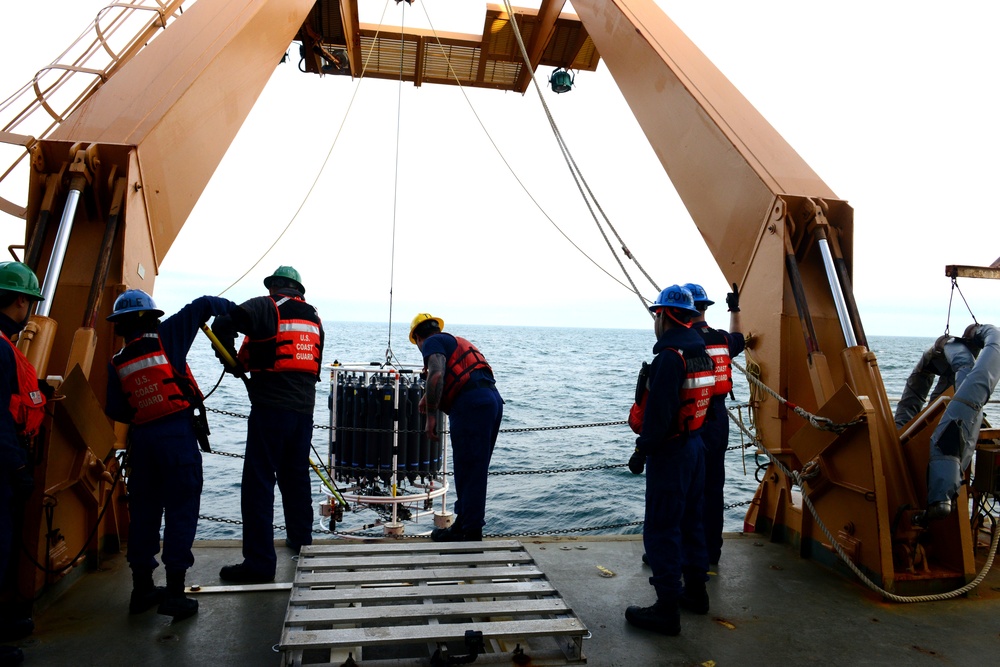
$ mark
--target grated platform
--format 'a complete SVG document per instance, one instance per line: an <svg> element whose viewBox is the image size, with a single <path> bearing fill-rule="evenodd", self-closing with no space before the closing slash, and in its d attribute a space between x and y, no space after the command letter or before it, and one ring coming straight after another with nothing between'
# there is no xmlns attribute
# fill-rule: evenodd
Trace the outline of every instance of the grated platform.
<svg viewBox="0 0 1000 667"><path fill-rule="evenodd" d="M521 544L515 540L454 543L414 542L329 545L314 545L301 549L280 643L285 665L453 665L460 657L478 654L474 664L566 665L587 663L581 647L587 628L565 602Z"/></svg>

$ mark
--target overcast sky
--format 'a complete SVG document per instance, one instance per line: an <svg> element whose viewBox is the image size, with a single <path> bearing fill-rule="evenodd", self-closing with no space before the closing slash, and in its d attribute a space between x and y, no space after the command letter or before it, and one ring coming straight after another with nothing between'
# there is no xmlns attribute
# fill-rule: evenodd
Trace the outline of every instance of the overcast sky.
<svg viewBox="0 0 1000 667"><path fill-rule="evenodd" d="M225 295L238 301L262 293L261 280L280 264L295 265L325 320L387 321L405 322L419 311L429 311L451 323L559 326L648 327L651 321L636 298L565 241L539 208L610 274L623 278L575 189L533 89L524 95L483 91L459 89L300 74L295 58L278 68L165 260L153 296L168 313L202 293L220 293L263 256L256 269ZM1000 60L1000 2L863 2L811 3L789 0L656 0L658 4L733 82L837 194L855 209L854 281L862 317L868 334L937 336L944 330L951 292L945 264L988 265L1000 256L1000 231L992 204L1000 177L1000 139L996 119L996 67ZM581 72L571 94L544 93L569 147L610 220L661 288L673 282L699 282L720 302L727 286L603 64L596 73ZM61 52L106 2L97 0L6 3L0 28L0 95L6 97ZM420 0L412 7L389 0L387 17L398 25L403 10L407 26L424 23L424 7L437 29L479 33L486 4L468 0ZM1000 322L1000 282L964 280L959 284L979 322ZM0 230L4 244L21 242L24 229L5 215ZM264 254L301 205L318 174L319 184L274 250ZM971 318L956 294L951 328L961 330ZM366 0L361 20L376 23L384 5L380 0ZM539 206L531 201L491 144L495 143ZM721 305L708 321L726 324ZM648 298L656 293L645 279L638 286ZM320 170L342 124L329 164Z"/></svg>

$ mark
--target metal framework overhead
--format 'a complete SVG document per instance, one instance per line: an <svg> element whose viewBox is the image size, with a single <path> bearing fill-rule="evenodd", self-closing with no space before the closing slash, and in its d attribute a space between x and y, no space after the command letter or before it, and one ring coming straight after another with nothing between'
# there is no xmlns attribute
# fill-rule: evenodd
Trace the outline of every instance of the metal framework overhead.
<svg viewBox="0 0 1000 667"><path fill-rule="evenodd" d="M511 25L511 16L499 5L487 5L482 35L476 35L411 28L386 30L383 26L359 23L357 0L320 0L313 8L295 40L302 42L300 54L304 71L320 74L338 74L399 80L400 76L418 86L427 83L458 85L524 92L531 81ZM560 12L565 0L544 0L538 9L514 8L514 16L525 42L533 68L540 66L595 71L600 57L593 42L577 16Z"/></svg>

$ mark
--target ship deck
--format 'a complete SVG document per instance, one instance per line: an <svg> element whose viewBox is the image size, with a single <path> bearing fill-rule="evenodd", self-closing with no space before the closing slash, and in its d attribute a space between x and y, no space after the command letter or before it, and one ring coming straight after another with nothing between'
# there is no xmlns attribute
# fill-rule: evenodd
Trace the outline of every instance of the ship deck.
<svg viewBox="0 0 1000 667"><path fill-rule="evenodd" d="M755 665L820 663L861 665L902 664L912 665L981 664L985 656L1000 653L1000 573L994 571L968 596L945 601L914 604L889 603L848 577L800 558L789 548L754 535L727 534L722 559L709 584L711 610L706 617L682 613L682 635L666 637L631 628L622 615L627 604L650 604L653 600L648 568L641 563L642 541L638 536L523 538L523 547L592 635L582 643L588 665ZM104 561L99 569L63 586L64 590L41 601L36 609L36 633L21 642L27 665L67 666L144 664L148 667L190 665L278 666L284 657L278 650L297 562L287 548L279 546L278 585L261 587L223 586L217 575L220 566L240 561L240 545L232 540L196 543L196 562L188 577L188 585L201 585L199 614L177 623L152 611L132 617L126 612L131 583L126 562L120 554Z"/></svg>

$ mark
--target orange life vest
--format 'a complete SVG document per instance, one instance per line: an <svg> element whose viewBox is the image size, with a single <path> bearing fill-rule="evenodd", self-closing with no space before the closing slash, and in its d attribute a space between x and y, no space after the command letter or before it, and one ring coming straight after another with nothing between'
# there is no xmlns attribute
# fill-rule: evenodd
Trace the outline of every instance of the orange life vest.
<svg viewBox="0 0 1000 667"><path fill-rule="evenodd" d="M136 411L132 419L132 424L144 424L189 408L192 404L191 397L194 392L201 395L189 367L185 368L185 375L179 375L170 362L157 333L147 333L126 344L112 360L129 404Z"/></svg>
<svg viewBox="0 0 1000 667"><path fill-rule="evenodd" d="M715 364L711 356L699 356L690 358L684 358L685 366L685 377L680 392L680 399L681 403L676 427L678 434L697 430L704 424L711 398L715 395ZM676 350L680 355L684 357L682 350Z"/></svg>
<svg viewBox="0 0 1000 667"><path fill-rule="evenodd" d="M298 297L283 296L276 300L272 297L277 315L277 329L274 336L258 340L245 337L238 354L238 359L246 370L252 372L274 371L281 372L291 371L319 374L321 355L320 338L321 322L315 308Z"/></svg>
<svg viewBox="0 0 1000 667"><path fill-rule="evenodd" d="M31 437L37 434L45 415L44 408L46 400L39 388L36 371L26 357L13 343L7 336L0 332L0 336L12 348L15 358L18 383L18 392L11 396L9 408L20 435Z"/></svg>
<svg viewBox="0 0 1000 667"><path fill-rule="evenodd" d="M457 344L456 348L449 358L447 363L440 408L447 413L454 401L461 392L469 380L473 371L483 369L492 379L493 373L491 368L482 354L472 343L465 339L457 336L453 336Z"/></svg>
<svg viewBox="0 0 1000 667"><path fill-rule="evenodd" d="M733 388L732 373L732 362L730 356L728 339L725 334L707 327L700 327L696 329L702 336L706 345L706 351L712 358L715 364L715 395L723 396L729 393Z"/></svg>

